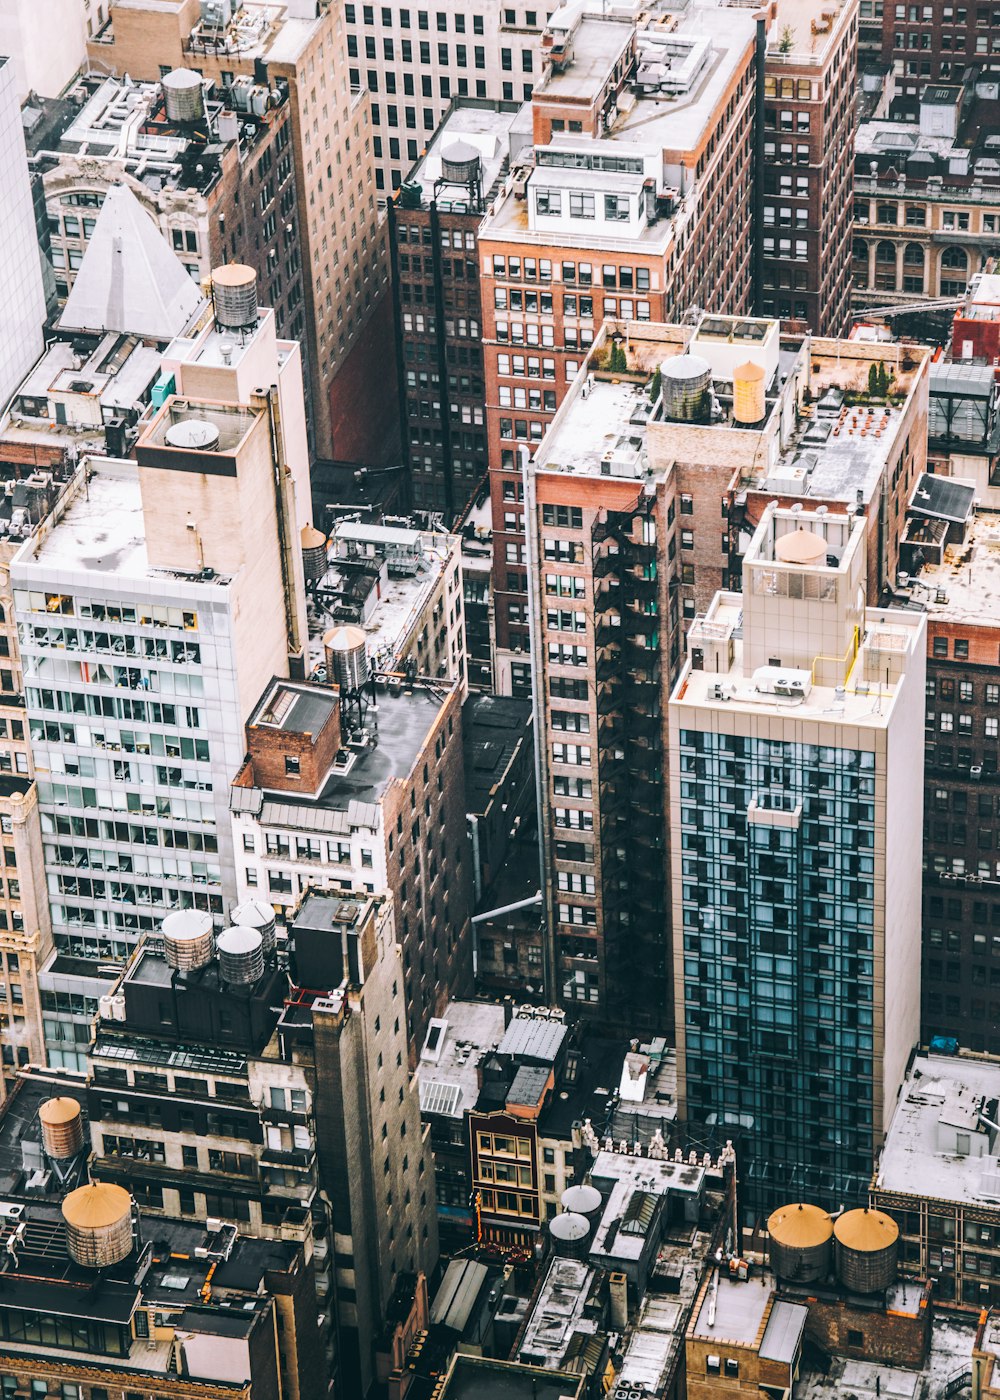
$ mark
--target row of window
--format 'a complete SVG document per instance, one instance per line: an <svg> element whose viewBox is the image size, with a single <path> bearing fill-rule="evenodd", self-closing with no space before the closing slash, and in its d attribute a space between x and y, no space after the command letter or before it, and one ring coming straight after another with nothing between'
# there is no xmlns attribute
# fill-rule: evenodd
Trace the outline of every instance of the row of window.
<svg viewBox="0 0 1000 1400"><path fill-rule="evenodd" d="M492 275L496 278L504 278L508 280L547 281L553 280L553 265L549 259L522 258L515 256L505 257L496 253L492 258ZM601 265L599 286L628 290L650 290L650 269L624 265ZM594 285L594 265L588 262L563 261L556 265L559 275L555 280L587 287Z"/></svg>

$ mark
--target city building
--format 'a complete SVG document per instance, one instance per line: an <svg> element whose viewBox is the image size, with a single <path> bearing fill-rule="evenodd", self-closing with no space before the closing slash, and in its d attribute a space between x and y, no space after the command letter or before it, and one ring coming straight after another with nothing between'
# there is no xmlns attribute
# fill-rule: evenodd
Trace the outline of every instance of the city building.
<svg viewBox="0 0 1000 1400"><path fill-rule="evenodd" d="M331 648L327 669L330 683L270 681L263 688L246 727L246 759L234 765L231 795L233 843L238 856L237 899L267 898L284 922L306 889L361 889L392 894L396 937L402 946L406 1025L412 1055L449 994L466 991L471 979L470 927L472 874L466 827L461 721L461 690L456 682L405 682L380 678L372 695L362 632L344 627L364 690L336 689L337 661Z"/></svg>
<svg viewBox="0 0 1000 1400"><path fill-rule="evenodd" d="M529 101L543 69L540 37L550 11L486 4L471 12L455 0L437 0L428 8L414 12L405 8L356 3L345 4L351 85L371 92L377 186L383 199L413 177L408 175L424 151L431 149L434 136L455 102L464 105L466 99L492 104L520 104Z"/></svg>
<svg viewBox="0 0 1000 1400"><path fill-rule="evenodd" d="M15 76L14 92L16 103L21 106L30 96L56 97L69 85L85 61L86 36L93 31L94 17L99 14L103 23L105 0L40 0L6 0L0 15L0 54L7 55Z"/></svg>
<svg viewBox="0 0 1000 1400"><path fill-rule="evenodd" d="M199 1225L162 1218L153 1221L141 1215L124 1188L94 1183L77 1187L60 1203L31 1203L3 1221L5 1296L0 1354L10 1393L94 1395L96 1376L120 1394L141 1393L159 1400L189 1395L249 1397L263 1394L311 1395L321 1363L316 1344L315 1314L310 1312L311 1279L299 1247L245 1237L233 1225L218 1220Z"/></svg>
<svg viewBox="0 0 1000 1400"><path fill-rule="evenodd" d="M455 1351L435 1400L585 1400L587 1376L543 1369L514 1361L496 1360Z"/></svg>
<svg viewBox="0 0 1000 1400"><path fill-rule="evenodd" d="M991 5L982 3L957 7L939 0L917 5L871 0L877 14L882 16L881 57L884 64L891 66L897 91L907 98L920 97L930 84L957 83L977 73L996 76L1000 69L1000 36L997 31L998 17Z"/></svg>
<svg viewBox="0 0 1000 1400"><path fill-rule="evenodd" d="M27 167L15 61L0 54L0 145L3 153L0 162L0 206L3 210L1 231L6 252L0 277L0 402L5 403L43 350L43 330L47 315L30 177ZM11 49L5 48L2 54L11 54Z"/></svg>
<svg viewBox="0 0 1000 1400"><path fill-rule="evenodd" d="M530 702L511 697L471 694L464 704L462 721L467 815L472 852L476 904L482 908L493 883L503 876L510 861L511 841L523 821L534 823L535 790L532 715Z"/></svg>
<svg viewBox="0 0 1000 1400"><path fill-rule="evenodd" d="M971 356L961 360L934 362L930 368L928 418L928 466L935 476L955 477L975 483L977 500L988 510L1000 504L996 488L998 460L1000 456L1000 387L992 363L973 363Z"/></svg>
<svg viewBox="0 0 1000 1400"><path fill-rule="evenodd" d="M46 772L39 799L56 952L82 960L93 976L97 963L122 961L140 933L156 926L150 909L194 907L219 915L237 893L228 804L229 783L243 757L243 726L267 678L303 664L305 619L296 499L308 501L308 462L299 454L286 463L284 447L306 441L298 359L281 353L270 313L253 307L252 325L233 335L221 309L178 349L177 375L186 397L170 396L146 423L136 447L138 463L86 458L43 527L20 546L10 565L35 763ZM242 400L241 378L275 386ZM57 713L103 719L103 725L55 720ZM241 292L252 300L252 273L244 269Z"/></svg>
<svg viewBox="0 0 1000 1400"><path fill-rule="evenodd" d="M874 605L900 565L898 537L926 456L927 352L913 348L783 336L774 321L704 316L693 326L637 325L603 332L528 469L525 512L535 629L536 730L548 927L544 981L549 997L627 1033L669 1031L672 1014L668 928L669 891L664 713L680 664L685 634L710 610L715 592L740 588L742 555L769 501L845 513L863 522L866 597ZM881 363L893 390L885 399L869 393L869 379ZM625 356L625 371L604 368L611 345ZM692 664L704 663L705 647L697 641Z"/></svg>
<svg viewBox="0 0 1000 1400"><path fill-rule="evenodd" d="M1000 1043L990 1011L1000 997L992 949L1000 946L1000 811L994 789L1000 756L1000 688L996 674L999 640L994 600L1000 593L996 546L1000 531L989 507L977 513L978 481L924 476L904 537L903 567L892 594L898 604L924 612L927 622L925 746L922 1035L953 1037L969 1049L1000 1054Z"/></svg>
<svg viewBox="0 0 1000 1400"><path fill-rule="evenodd" d="M857 80L858 3L847 0L831 5L820 0L780 0L768 31L765 61L763 120L763 166L756 179L760 284L755 309L762 315L776 315L824 337L846 333L850 308L852 209L851 204Z"/></svg>
<svg viewBox="0 0 1000 1400"><path fill-rule="evenodd" d="M294 1038L305 1005L311 1013L316 1090L314 1114L320 1181L331 1210L345 1394L367 1395L374 1378L374 1350L402 1282L407 1298L434 1269L438 1258L438 1233L430 1130L421 1123L417 1086L409 1070L403 963L389 899L364 900L312 892L297 911L291 935L296 982L303 988L332 988L328 995L301 996L283 1014L277 1034Z"/></svg>
<svg viewBox="0 0 1000 1400"><path fill-rule="evenodd" d="M258 168L252 217L262 236L273 239L280 225L280 252L271 271L272 299L280 302L286 276L302 267L301 325L295 315L286 332L305 346L305 370L316 454L346 460L376 460L396 435L391 396L387 413L384 365L391 357L391 303L385 292L387 272L383 235L379 227L374 177L371 115L367 92L350 87L343 14L338 6L225 1L203 13L198 0L163 0L151 9L145 0L113 0L105 24L88 43L88 57L97 70L152 83L176 68L196 70L239 104L255 105L252 94L287 84L291 142L272 168ZM277 198L278 168L291 165L295 192L284 209ZM242 210L249 230L250 209Z"/></svg>
<svg viewBox="0 0 1000 1400"><path fill-rule="evenodd" d="M952 346L954 359L982 361L992 366L1000 353L1000 275L992 270L973 278L967 290L963 303L956 312L953 324Z"/></svg>
<svg viewBox="0 0 1000 1400"><path fill-rule="evenodd" d="M125 77L81 78L64 99L30 108L26 135L31 170L41 178L57 295L64 301L75 280L109 188L123 184L158 228L197 283L208 277L214 267L233 260L255 267L264 302L273 309L279 336L303 337L303 275L295 232L300 220L291 156L291 110L287 80L277 78L272 88L193 86L187 72L154 82L137 82ZM259 185L269 179L282 222L255 217Z"/></svg>
<svg viewBox="0 0 1000 1400"><path fill-rule="evenodd" d="M533 143L516 159L479 232L489 458L493 517L495 637L494 687L500 693L527 694L530 688L527 576L521 472L523 454L536 452L605 319L622 323L678 320L693 307L744 315L751 309L754 287L752 170L754 146L756 24L750 10L699 2L680 13L655 12L631 19L584 9L558 10L544 36L545 71L532 99Z"/></svg>
<svg viewBox="0 0 1000 1400"><path fill-rule="evenodd" d="M0 900L0 977L3 991L0 1000L0 1100L5 1096L20 1066L47 1063L46 1047L51 1029L54 1038L61 1038L62 1030L46 1025L42 1011L48 1009L38 974L51 957L53 947L37 791L34 781L26 776L4 775L0 777L0 831L4 860L3 896ZM18 756L25 746L18 744Z"/></svg>
<svg viewBox="0 0 1000 1400"><path fill-rule="evenodd" d="M492 514L488 483L484 483L479 488L460 527L465 625L465 646L470 690L492 691Z"/></svg>
<svg viewBox="0 0 1000 1400"><path fill-rule="evenodd" d="M1000 1098L1000 1062L979 1057L916 1054L910 1066L870 1184L870 1206L889 1215L900 1226L899 1262L904 1275L933 1279L936 1303L977 1312L997 1304L1000 1284L1000 1209L995 1178L998 1169L997 1130L992 1121Z"/></svg>
<svg viewBox="0 0 1000 1400"><path fill-rule="evenodd" d="M863 1196L919 1031L920 989L919 912L926 620L918 611L867 608L865 527L857 515L769 506L745 553L742 594L721 592L688 634L688 658L669 702L670 845L675 1013L679 1110L689 1120L742 1128L741 1205L750 1213L795 1197L857 1202Z"/></svg>
<svg viewBox="0 0 1000 1400"><path fill-rule="evenodd" d="M966 83L928 84L906 114L860 121L855 146L853 275L855 305L902 306L925 299L946 298L960 302L991 255L1000 252L1000 164L998 158L996 82L970 76ZM956 337L956 353L965 358L961 341Z"/></svg>
<svg viewBox="0 0 1000 1400"><path fill-rule="evenodd" d="M416 676L459 682L464 691L466 683L465 635L460 538L441 529L418 529L409 519L396 517L394 524L368 524L353 518L334 520L322 555L318 538L315 568L309 589L310 655L315 665L325 664L322 638L331 626L350 624L363 629L372 669L380 674Z"/></svg>
<svg viewBox="0 0 1000 1400"><path fill-rule="evenodd" d="M509 165L511 151L530 108L466 98L454 100L398 195L387 202L401 414L401 434L408 466L409 497L413 508L440 514L450 529L463 514L485 478L488 469L479 266L477 239L479 225Z"/></svg>

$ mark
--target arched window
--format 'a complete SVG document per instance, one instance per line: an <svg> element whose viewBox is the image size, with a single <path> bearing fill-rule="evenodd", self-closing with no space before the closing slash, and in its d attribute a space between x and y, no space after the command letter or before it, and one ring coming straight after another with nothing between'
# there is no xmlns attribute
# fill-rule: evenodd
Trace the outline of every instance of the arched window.
<svg viewBox="0 0 1000 1400"><path fill-rule="evenodd" d="M857 238L853 242L853 278L855 285L862 288L868 286L868 262L869 246L866 240Z"/></svg>
<svg viewBox="0 0 1000 1400"><path fill-rule="evenodd" d="M941 263L940 294L945 297L960 296L966 289L968 274L968 256L964 249L954 246L949 246L942 252Z"/></svg>
<svg viewBox="0 0 1000 1400"><path fill-rule="evenodd" d="M921 244L915 243L909 243L904 246L903 261L904 265L903 290L910 293L921 294L925 293L924 258L924 250Z"/></svg>
<svg viewBox="0 0 1000 1400"><path fill-rule="evenodd" d="M875 288L880 290L891 291L896 290L896 246L891 242L882 239L876 246Z"/></svg>

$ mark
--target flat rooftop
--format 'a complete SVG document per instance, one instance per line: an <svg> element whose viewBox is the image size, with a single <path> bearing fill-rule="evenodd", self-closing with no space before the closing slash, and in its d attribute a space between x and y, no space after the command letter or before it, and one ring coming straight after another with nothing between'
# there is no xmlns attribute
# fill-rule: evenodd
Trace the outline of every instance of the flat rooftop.
<svg viewBox="0 0 1000 1400"><path fill-rule="evenodd" d="M466 186L449 184L441 187L435 196L434 185L442 176L442 157L459 145L475 150L480 158L480 183L483 196L486 199L509 154L512 129L518 124L522 109L518 104L458 99L459 105L445 116L424 153L406 178L423 186L425 200L437 199L439 208L450 206L456 212L470 205Z"/></svg>
<svg viewBox="0 0 1000 1400"><path fill-rule="evenodd" d="M689 1333L692 1337L752 1346L761 1332L765 1314L774 1292L774 1282L769 1274L757 1272L745 1281L733 1280L719 1273L717 1285L717 1295L713 1301L714 1284L710 1283Z"/></svg>
<svg viewBox="0 0 1000 1400"><path fill-rule="evenodd" d="M793 32L792 46L785 59L792 65L821 62L826 51L836 35L839 19L848 6L845 0L778 0L776 18L770 28L768 36L768 59L781 58L779 47L784 29L787 25ZM815 29L831 11L837 16L827 28Z"/></svg>
<svg viewBox="0 0 1000 1400"><path fill-rule="evenodd" d="M936 1311L930 1333L930 1351L925 1365L919 1370L910 1370L865 1360L834 1358L822 1372L802 1366L795 1388L795 1400L941 1400L947 1393L947 1386L960 1372L969 1372L976 1329L977 1317L962 1318L959 1314Z"/></svg>
<svg viewBox="0 0 1000 1400"><path fill-rule="evenodd" d="M464 703L462 717L466 799L468 811L483 813L521 743L531 744L532 735L529 727L532 710L532 702L513 697L473 694Z"/></svg>
<svg viewBox="0 0 1000 1400"><path fill-rule="evenodd" d="M333 713L339 710L339 693L331 688L317 685L299 684L280 679L274 682L250 717L249 726L274 728L286 733L317 736Z"/></svg>
<svg viewBox="0 0 1000 1400"><path fill-rule="evenodd" d="M706 619L698 619L692 627L717 625L733 636L734 658L730 671L695 670L686 666L672 694L670 703L758 715L780 712L793 704L796 720L877 731L888 728L901 682L884 680L884 653L906 654L913 645L919 618L903 609L869 609L866 614L867 627L851 675L847 688L814 683L806 696L787 703L780 696L761 694L743 669L742 614L742 594L719 593ZM726 696L716 696L720 685Z"/></svg>
<svg viewBox="0 0 1000 1400"><path fill-rule="evenodd" d="M942 563L924 563L907 592L913 600L925 607L929 621L963 622L978 626L1000 626L1000 513L977 511L971 531L963 544L946 546Z"/></svg>
<svg viewBox="0 0 1000 1400"><path fill-rule="evenodd" d="M345 770L333 767L318 796L284 793L260 799L258 789L235 784L230 793L233 810L259 810L261 823L340 832L349 828L348 813L362 824L375 820L374 807L392 781L407 779L450 692L450 682L439 687L421 686L395 694L383 690L365 713L366 728L376 738L371 746L351 752L350 766Z"/></svg>
<svg viewBox="0 0 1000 1400"><path fill-rule="evenodd" d="M882 1151L873 1185L878 1191L948 1200L967 1205L984 1205L1000 1210L1000 1157L989 1154L989 1143L997 1134L981 1130L978 1113L995 1120L1000 1093L1000 1062L957 1057L928 1055L916 1057L899 1099ZM966 1133L973 1148L986 1148L987 1155L976 1156L941 1150L941 1146L950 1144L957 1132Z"/></svg>
<svg viewBox="0 0 1000 1400"><path fill-rule="evenodd" d="M535 1305L521 1338L519 1355L547 1369L558 1369L563 1363L574 1335L593 1336L597 1330L597 1319L585 1315L592 1291L600 1280L599 1272L583 1261L553 1256L536 1297Z"/></svg>
<svg viewBox="0 0 1000 1400"><path fill-rule="evenodd" d="M582 1394L585 1377L577 1375L555 1374L531 1367L457 1353L439 1400L574 1400Z"/></svg>
<svg viewBox="0 0 1000 1400"><path fill-rule="evenodd" d="M442 1016L431 1020L419 1058L418 1073L421 1112L462 1120L466 1110L475 1106L479 1093L477 1068L483 1056L497 1047L503 1038L505 1017L504 1006L495 1003L474 1001L450 1001Z"/></svg>

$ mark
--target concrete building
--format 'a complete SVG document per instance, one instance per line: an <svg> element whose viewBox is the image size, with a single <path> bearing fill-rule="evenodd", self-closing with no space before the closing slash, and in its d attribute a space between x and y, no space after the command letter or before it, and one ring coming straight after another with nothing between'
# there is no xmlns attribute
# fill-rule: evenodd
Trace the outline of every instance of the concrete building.
<svg viewBox="0 0 1000 1400"><path fill-rule="evenodd" d="M994 542L1000 537L993 512L975 510L979 482L925 476L906 530L901 561L905 568L892 593L898 604L923 612L927 620L927 665L925 725L923 948L923 1035L953 1037L972 1050L1000 1053L1000 1042L990 1010L1000 1008L993 947L1000 947L1000 865L998 861L998 810L994 788L1000 760L1000 689L996 674L999 640L993 600L1000 585Z"/></svg>
<svg viewBox="0 0 1000 1400"><path fill-rule="evenodd" d="M480 231L487 416L493 519L495 623L495 688L502 693L526 694L530 686L527 583L523 503L517 499L522 452L535 453L605 318L621 323L679 320L692 306L741 315L750 311L753 293L752 229L756 27L752 14L741 8L699 3L679 16L653 13L633 20L584 10L559 10L545 34L545 75L532 96L533 146L520 155Z"/></svg>
<svg viewBox="0 0 1000 1400"><path fill-rule="evenodd" d="M379 366L390 354L391 303L384 296L388 270L376 202L369 98L350 86L343 14L339 7L289 3L276 6L251 0L203 14L198 0L165 0L151 10L145 0L114 0L106 23L88 44L88 56L98 69L154 83L165 69L192 68L236 98L249 89L287 84L291 116L289 152L300 219L281 235L277 274L301 255L306 375L317 454L348 460L377 459L380 443L371 441L370 432L394 434L395 415L386 412L385 387ZM260 170L256 215L268 237L290 221L276 198L276 172ZM361 354L350 352L363 342Z"/></svg>
<svg viewBox="0 0 1000 1400"><path fill-rule="evenodd" d="M1 1235L14 1246L3 1251L7 1306L2 1309L4 1372L24 1393L94 1394L98 1374L113 1394L139 1393L162 1400L191 1395L242 1400L261 1395L314 1395L318 1365L315 1314L310 1312L311 1276L298 1246L244 1237L230 1223L192 1224L175 1220L144 1218L121 1187L84 1185L57 1202L34 1203L4 1221Z"/></svg>
<svg viewBox="0 0 1000 1400"><path fill-rule="evenodd" d="M433 1163L429 1130L422 1125L416 1083L409 1071L403 963L388 898L364 902L375 915L360 919L357 900L313 892L297 912L292 931L295 977L301 987L330 987L334 990L311 1001L313 1055L316 1075L315 1126L321 1183L331 1208L344 1393L365 1395L372 1387L375 1345L401 1282L431 1275L439 1258ZM299 1017L288 1010L289 1035Z"/></svg>
<svg viewBox="0 0 1000 1400"><path fill-rule="evenodd" d="M7 252L0 277L0 402L5 403L43 349L43 328L47 316L30 180L26 162L24 135L21 121L17 77L13 59L0 56L0 147L3 153L0 163L0 207L3 211L0 232Z"/></svg>
<svg viewBox="0 0 1000 1400"><path fill-rule="evenodd" d="M477 904L481 904L495 880L501 877L510 859L511 840L522 822L534 820L534 757L531 703L510 697L471 695L463 707L463 738L467 817L473 854L473 871Z"/></svg>
<svg viewBox="0 0 1000 1400"><path fill-rule="evenodd" d="M1000 249L1000 167L994 142L998 110L996 82L971 76L966 83L928 84L908 114L862 121L857 132L854 179L854 302L860 306L907 304L926 298L961 298L976 287L977 275ZM961 341L956 337L956 356L964 354Z"/></svg>
<svg viewBox="0 0 1000 1400"><path fill-rule="evenodd" d="M909 1068L870 1184L870 1206L890 1215L900 1227L900 1270L909 1277L934 1278L937 1303L976 1312L994 1306L1000 1296L1000 1282L994 1278L1000 1253L1000 1204L997 1199L997 1131L990 1121L1000 1097L1000 1061L964 1055L952 1057L933 1053L916 1055Z"/></svg>
<svg viewBox="0 0 1000 1400"><path fill-rule="evenodd" d="M396 934L402 946L406 1025L412 1055L450 992L465 991L471 982L470 926L472 875L466 828L461 729L461 693L457 683L388 683L382 677L373 701L359 711L342 706L342 697L331 684L269 681L246 724L246 760L235 765L231 796L233 841L237 855L237 898L266 898L284 919L306 889L359 889L392 895Z"/></svg>
<svg viewBox="0 0 1000 1400"><path fill-rule="evenodd" d="M335 521L310 586L310 657L314 666L326 664L322 639L331 626L347 624L363 629L372 669L382 675L413 676L458 683L466 692L465 632L460 539L444 530L418 528L406 518L394 517L396 524L366 524L353 517Z"/></svg>
<svg viewBox="0 0 1000 1400"><path fill-rule="evenodd" d="M869 1162L884 1138L919 1028L919 944L921 773L926 621L913 611L867 609L864 527L858 516L772 507L768 508L743 558L743 594L721 593L688 635L688 661L670 698L670 838L675 1017L680 1111L693 1121L739 1124L744 1130L743 1206L752 1210L798 1196L857 1201L867 1187Z"/></svg>
<svg viewBox="0 0 1000 1400"><path fill-rule="evenodd" d="M32 94L55 98L67 87L84 63L87 33L93 32L94 20L98 13L103 23L105 0L46 0L3 0L0 10L0 54L7 55L15 76L14 98L19 106Z"/></svg>
<svg viewBox="0 0 1000 1400"><path fill-rule="evenodd" d="M927 353L781 335L777 322L704 316L695 326L630 324L620 336L627 372L603 369L609 341L599 340L528 470L525 517L532 588L537 750L542 802L548 933L544 982L551 999L626 1031L668 1031L672 1012L668 939L669 873L665 834L667 745L663 715L680 666L685 635L719 590L740 588L742 554L770 500L864 516L865 588L873 605L899 566L898 538L925 456ZM868 374L882 356L894 363L893 402L867 405ZM752 407L739 400L748 373L761 392ZM699 639L692 662L702 665L707 651Z"/></svg>
<svg viewBox="0 0 1000 1400"><path fill-rule="evenodd" d="M172 89L160 82L137 82L125 77L80 79L66 99L30 108L26 135L31 170L41 177L57 295L64 301L76 278L107 192L112 186L125 185L197 282L207 279L213 268L233 260L252 266L257 272L262 301L273 309L279 336L295 340L304 338L303 281L297 230L300 218L293 170L289 84L278 78L272 87L218 88L210 84L191 90L194 119L179 120L166 106L176 102ZM254 217L259 187L269 181L281 220Z"/></svg>
<svg viewBox="0 0 1000 1400"><path fill-rule="evenodd" d="M813 0L778 0L766 41L763 118L763 165L756 178L760 283L755 308L762 315L776 315L820 336L844 335L847 329L850 302L852 209L851 192L855 124L858 12L856 0L844 0L833 6Z"/></svg>
<svg viewBox="0 0 1000 1400"><path fill-rule="evenodd" d="M219 914L236 893L227 787L243 756L242 727L267 677L303 664L305 617L296 498L309 502L305 428L297 354L275 340L272 313L255 309L242 335L209 314L172 346L172 384L186 395L169 397L146 425L136 448L138 464L90 459L80 469L47 522L22 545L10 565L17 619L23 631L22 656L35 762L48 774L39 797L57 952L94 963L123 960L139 933L154 927L147 907L195 907ZM53 723L56 712L104 719L104 725ZM94 789L64 782L69 776L98 779ZM264 396L248 390L244 380L273 385ZM111 632L76 628L87 621L111 625ZM73 622L53 631L53 614ZM136 853L137 844L170 854ZM202 483L191 496L192 472ZM263 609L262 596L279 602Z"/></svg>
<svg viewBox="0 0 1000 1400"><path fill-rule="evenodd" d="M538 42L550 11L489 3L477 5L471 12L456 0L438 0L422 11L352 2L345 5L351 85L371 93L377 188L386 196L401 186L447 115L452 101L468 99L518 105L530 99L544 67Z"/></svg>
<svg viewBox="0 0 1000 1400"><path fill-rule="evenodd" d="M394 300L402 435L408 467L409 498L414 508L441 514L450 528L464 513L486 475L488 464L477 229L508 167L522 109L518 105L465 98L455 100L397 196L388 200L388 233Z"/></svg>

